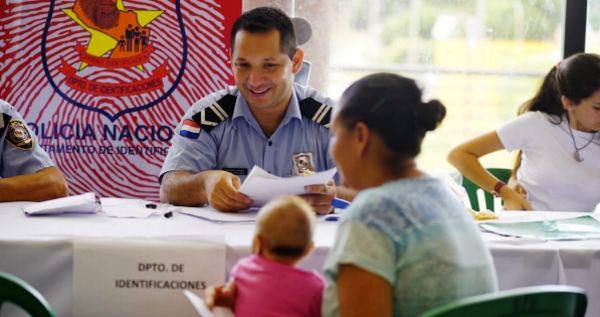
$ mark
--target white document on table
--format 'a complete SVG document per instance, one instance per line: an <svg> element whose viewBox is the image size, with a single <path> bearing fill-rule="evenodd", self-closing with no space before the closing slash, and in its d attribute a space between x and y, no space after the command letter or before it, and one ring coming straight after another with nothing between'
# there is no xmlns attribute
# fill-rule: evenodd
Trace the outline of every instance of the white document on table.
<svg viewBox="0 0 600 317"><path fill-rule="evenodd" d="M220 307L218 306L214 307L213 311L209 310L203 300L195 294L187 290L183 290L184 294L190 301L200 316L205 317L235 317L235 315L230 308Z"/></svg>
<svg viewBox="0 0 600 317"><path fill-rule="evenodd" d="M283 177L274 176L257 166L254 166L250 173L238 191L253 200L254 206L261 206L265 204L273 198L279 195L297 195L306 194L305 187L311 185L326 185L334 176L337 172L337 168L333 168L329 170L305 176Z"/></svg>
<svg viewBox="0 0 600 317"><path fill-rule="evenodd" d="M139 199L108 198L107 198L101 198L102 211L110 217L121 218L147 218L153 214L164 214L170 205L162 204L154 204L156 208L152 209L145 206L148 204L153 204L152 202Z"/></svg>
<svg viewBox="0 0 600 317"><path fill-rule="evenodd" d="M23 206L23 210L27 216L46 215L50 215L71 213L94 214L100 209L100 205L96 202L94 193L84 193L86 194L55 199Z"/></svg>
<svg viewBox="0 0 600 317"><path fill-rule="evenodd" d="M178 207L178 213L184 214L198 218L215 223L220 224L228 224L251 223L255 222L258 208L253 208L246 210L234 212L221 212L209 206L203 207Z"/></svg>

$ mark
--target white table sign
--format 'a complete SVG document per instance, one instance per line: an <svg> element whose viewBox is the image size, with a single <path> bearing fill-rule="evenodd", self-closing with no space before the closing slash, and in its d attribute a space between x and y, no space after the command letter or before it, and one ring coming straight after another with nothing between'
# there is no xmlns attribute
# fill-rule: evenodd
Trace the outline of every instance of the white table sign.
<svg viewBox="0 0 600 317"><path fill-rule="evenodd" d="M201 296L208 286L225 282L225 255L226 249L224 237L209 237L207 241L158 240L136 239L78 239L74 241L73 284L73 316L103 316L142 316L146 317L157 316L183 316L198 317L197 313L182 291L187 290Z"/></svg>

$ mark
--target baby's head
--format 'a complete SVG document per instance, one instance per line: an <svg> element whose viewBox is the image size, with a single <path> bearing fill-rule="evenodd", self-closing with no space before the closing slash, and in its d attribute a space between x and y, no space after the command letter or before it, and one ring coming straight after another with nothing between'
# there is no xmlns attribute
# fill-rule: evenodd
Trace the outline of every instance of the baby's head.
<svg viewBox="0 0 600 317"><path fill-rule="evenodd" d="M315 216L310 205L302 199L296 196L281 196L274 199L262 207L258 214L257 219L256 232L252 248L252 252L260 255L268 259L293 265L312 250L313 246L312 237L314 232L315 222Z"/></svg>

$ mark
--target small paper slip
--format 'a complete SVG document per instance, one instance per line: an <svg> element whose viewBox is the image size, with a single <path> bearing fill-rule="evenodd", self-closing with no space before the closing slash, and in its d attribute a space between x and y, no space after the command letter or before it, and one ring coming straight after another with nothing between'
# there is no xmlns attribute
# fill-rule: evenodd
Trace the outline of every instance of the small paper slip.
<svg viewBox="0 0 600 317"><path fill-rule="evenodd" d="M332 179L337 172L337 168L304 176L289 177L285 178L272 175L255 165L238 191L247 196L254 202L254 206L261 206L265 204L273 198L279 195L295 195L306 194L305 187L311 185L325 185Z"/></svg>
<svg viewBox="0 0 600 317"><path fill-rule="evenodd" d="M160 207L153 209L145 207L148 204L154 204L151 202L138 199L107 198L101 198L102 211L110 217L123 218L146 218L155 213L161 214L166 212L166 206Z"/></svg>
<svg viewBox="0 0 600 317"><path fill-rule="evenodd" d="M235 317L235 315L231 309L223 307L218 306L214 307L213 311L209 310L204 301L195 294L187 290L182 291L190 301L200 316L205 317Z"/></svg>
<svg viewBox="0 0 600 317"><path fill-rule="evenodd" d="M219 211L209 206L204 207L198 207L194 208L190 207L182 207L177 211L182 214L184 214L198 218L215 223L220 224L228 224L251 223L255 222L258 208L253 208L246 210L228 213Z"/></svg>
<svg viewBox="0 0 600 317"><path fill-rule="evenodd" d="M96 202L94 193L87 193L80 195L55 199L43 202L35 203L24 206L23 209L26 215L31 216L45 215L62 214L72 213L85 214L95 214L100 209L100 205Z"/></svg>

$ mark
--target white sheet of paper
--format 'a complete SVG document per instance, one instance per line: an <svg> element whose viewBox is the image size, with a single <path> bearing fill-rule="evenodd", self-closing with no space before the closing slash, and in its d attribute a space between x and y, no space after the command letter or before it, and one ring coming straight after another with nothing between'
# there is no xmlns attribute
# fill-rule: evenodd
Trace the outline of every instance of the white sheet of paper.
<svg viewBox="0 0 600 317"><path fill-rule="evenodd" d="M102 207L121 206L119 205L137 204L149 203L151 202L146 202L140 199L135 199L117 198L108 197L104 197L100 198L100 200Z"/></svg>
<svg viewBox="0 0 600 317"><path fill-rule="evenodd" d="M47 215L69 213L97 213L101 206L95 202L95 193L86 193L80 195L61 198L30 204L23 207L23 211L28 215Z"/></svg>
<svg viewBox="0 0 600 317"><path fill-rule="evenodd" d="M217 307L219 306L214 307L213 311L209 310L204 301L195 294L187 290L182 291L190 301L200 316L205 317L235 317L235 315L231 309L223 307Z"/></svg>
<svg viewBox="0 0 600 317"><path fill-rule="evenodd" d="M126 205L110 206L102 206L102 211L110 217L123 218L147 218L157 211L154 209L147 208L143 205L139 204L124 204Z"/></svg>
<svg viewBox="0 0 600 317"><path fill-rule="evenodd" d="M153 202L137 199L109 198L101 198L102 210L105 213L110 217L123 218L146 218L155 213L160 214L164 214L170 206L165 204L163 205L159 204L157 209L146 208L146 204L149 204Z"/></svg>
<svg viewBox="0 0 600 317"><path fill-rule="evenodd" d="M316 173L306 176L286 177L288 178L279 177L269 174L258 166L254 166L250 173L238 191L253 200L255 206L261 206L265 204L273 198L279 195L294 195L305 194L305 187L311 185L324 185L328 183L337 172L336 168L321 172Z"/></svg>
<svg viewBox="0 0 600 317"><path fill-rule="evenodd" d="M212 222L221 224L232 223L250 223L255 221L258 209L256 208L231 213L221 212L209 206L204 207L177 207L180 208L177 212L184 214L192 216Z"/></svg>

